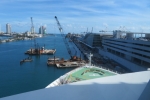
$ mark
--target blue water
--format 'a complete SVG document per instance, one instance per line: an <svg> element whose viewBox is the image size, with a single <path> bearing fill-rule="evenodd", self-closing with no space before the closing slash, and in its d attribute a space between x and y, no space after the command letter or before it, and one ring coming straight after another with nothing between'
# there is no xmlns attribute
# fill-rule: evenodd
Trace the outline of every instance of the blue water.
<svg viewBox="0 0 150 100"><path fill-rule="evenodd" d="M59 69L53 66L48 67L47 65L47 61L48 57L53 57L53 55L46 55L36 56L32 56L33 60L33 62L27 62L20 65L20 60L21 60L28 57L28 55L25 55L24 52L30 48L33 47L33 40L24 40L20 41L16 41L14 42L4 43L0 44L0 98L3 97L12 95L16 94L30 91L44 88L53 81L62 75L73 69L71 68L63 68ZM36 38L36 41L41 47L45 45L45 48L49 49L54 48L57 50L55 54L56 57L64 57L65 59L69 59L70 57L68 53L64 43L61 36L60 35L56 35L54 36L49 36L41 38ZM74 45L73 43L70 43L70 47L74 49L74 48L79 52L78 50ZM72 51L73 54L76 51ZM79 55L81 53L78 53L78 54Z"/></svg>
<svg viewBox="0 0 150 100"><path fill-rule="evenodd" d="M10 38L11 37L0 36L0 40L2 40Z"/></svg>

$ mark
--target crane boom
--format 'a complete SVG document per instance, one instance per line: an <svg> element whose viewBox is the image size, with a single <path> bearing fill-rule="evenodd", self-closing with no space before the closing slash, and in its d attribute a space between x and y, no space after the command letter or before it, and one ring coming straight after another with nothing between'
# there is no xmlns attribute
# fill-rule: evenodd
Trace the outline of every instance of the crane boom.
<svg viewBox="0 0 150 100"><path fill-rule="evenodd" d="M60 32L62 36L67 49L69 54L70 54L71 58L72 57L70 48L68 43L66 39L65 40L65 35L63 31L63 28L62 28L60 23L59 22L57 17L55 16L54 18L56 19L57 25Z"/></svg>
<svg viewBox="0 0 150 100"><path fill-rule="evenodd" d="M60 32L63 32L63 30L56 16L55 17L56 21Z"/></svg>

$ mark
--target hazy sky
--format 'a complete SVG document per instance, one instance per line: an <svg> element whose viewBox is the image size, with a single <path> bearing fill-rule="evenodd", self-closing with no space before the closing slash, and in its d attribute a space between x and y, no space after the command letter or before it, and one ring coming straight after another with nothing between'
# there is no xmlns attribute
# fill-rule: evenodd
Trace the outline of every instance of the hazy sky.
<svg viewBox="0 0 150 100"><path fill-rule="evenodd" d="M33 18L34 25L37 33L38 31L39 26L43 25L47 27L47 32L51 33L54 32L59 32L57 26L54 16L57 16L65 32L76 32L78 33L83 32L88 30L91 31L93 26L93 30L94 32L98 32L101 30L108 30L108 31L120 29L122 30L144 32L150 32L150 0L0 0L0 20L1 30L5 32L6 30L6 23L7 23L11 24L12 30L13 31L19 32L30 31L31 24L30 17L34 17Z"/></svg>

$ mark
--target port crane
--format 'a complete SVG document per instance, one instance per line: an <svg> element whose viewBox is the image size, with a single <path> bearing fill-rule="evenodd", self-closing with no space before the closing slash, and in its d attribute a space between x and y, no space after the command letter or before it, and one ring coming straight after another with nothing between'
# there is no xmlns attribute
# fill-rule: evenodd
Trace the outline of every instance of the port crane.
<svg viewBox="0 0 150 100"><path fill-rule="evenodd" d="M32 16L31 18L31 34L34 34L34 28Z"/></svg>
<svg viewBox="0 0 150 100"><path fill-rule="evenodd" d="M71 57L72 57L70 48L68 43L65 37L65 35L63 31L63 29L60 23L59 22L57 17L55 16L54 18L56 19L57 25L60 32L63 38L63 40L67 49L68 52Z"/></svg>
<svg viewBox="0 0 150 100"><path fill-rule="evenodd" d="M33 34L34 41L35 49L36 47L36 43L35 39L34 35L35 37L34 30L34 26L32 16L31 19L31 34Z"/></svg>

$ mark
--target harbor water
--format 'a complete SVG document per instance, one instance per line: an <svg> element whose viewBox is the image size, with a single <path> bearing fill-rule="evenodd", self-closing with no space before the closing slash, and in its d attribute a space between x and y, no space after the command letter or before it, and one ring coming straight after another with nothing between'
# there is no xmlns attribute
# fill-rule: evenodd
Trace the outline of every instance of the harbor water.
<svg viewBox="0 0 150 100"><path fill-rule="evenodd" d="M33 61L31 62L26 62L20 65L20 60L21 60L26 58L30 56L24 54L25 51L29 49L34 47L34 41L32 40L23 40L19 41L16 41L5 43L0 44L0 98L12 95L26 92L44 88L53 81L62 75L72 70L74 68L61 68L59 69L53 66L47 66L47 60L49 57L53 57L53 55L48 55L32 56ZM55 54L56 57L65 58L63 59L68 59L71 57L70 56L67 51L66 47L61 36L62 35L50 35L52 36L48 36L41 38L36 38L36 42L39 48L40 47L44 47L45 45L45 49L51 49L55 48L57 50ZM72 42L72 46L70 42L70 47L74 49L71 50L77 49ZM76 51L72 51L73 54ZM78 55L80 54L79 52Z"/></svg>

